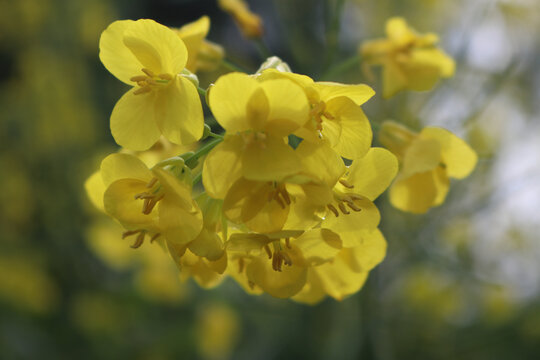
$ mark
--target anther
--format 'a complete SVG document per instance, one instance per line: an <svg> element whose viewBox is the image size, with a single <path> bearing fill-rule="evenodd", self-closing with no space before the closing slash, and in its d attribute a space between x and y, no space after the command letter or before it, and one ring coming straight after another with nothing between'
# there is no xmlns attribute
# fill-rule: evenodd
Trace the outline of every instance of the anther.
<svg viewBox="0 0 540 360"><path fill-rule="evenodd" d="M286 189L281 187L280 192L281 195L285 201L287 205L290 205L291 203L291 201L288 193Z"/></svg>
<svg viewBox="0 0 540 360"><path fill-rule="evenodd" d="M351 213L346 209L346 208L343 202L339 202L338 205L339 209L341 210L343 214L347 215Z"/></svg>
<svg viewBox="0 0 540 360"><path fill-rule="evenodd" d="M244 269L244 264L245 266L244 260L243 258L239 258L238 261L239 269L239 273L242 273Z"/></svg>
<svg viewBox="0 0 540 360"><path fill-rule="evenodd" d="M330 113L326 112L324 112L321 114L327 118L327 119L332 120L334 119L334 115L333 117Z"/></svg>
<svg viewBox="0 0 540 360"><path fill-rule="evenodd" d="M285 237L285 243L287 248L291 249L290 240L291 239L287 237L286 239Z"/></svg>
<svg viewBox="0 0 540 360"><path fill-rule="evenodd" d="M272 253L268 245L265 245L264 248L267 254L269 259L273 258L272 257Z"/></svg>
<svg viewBox="0 0 540 360"><path fill-rule="evenodd" d="M137 75L139 76L134 76L130 78L130 81L137 82L137 83L142 82L144 82L147 78L146 76L142 75Z"/></svg>
<svg viewBox="0 0 540 360"><path fill-rule="evenodd" d="M131 247L131 248L136 249L140 247L143 243L144 241L145 233L144 231L140 231L140 233L137 237L135 241Z"/></svg>
<svg viewBox="0 0 540 360"><path fill-rule="evenodd" d="M150 243L152 243L162 235L160 233L156 233L158 234L153 235L150 240Z"/></svg>
<svg viewBox="0 0 540 360"><path fill-rule="evenodd" d="M138 89L133 92L134 95L138 95L150 92L152 90L150 86L146 85Z"/></svg>
<svg viewBox="0 0 540 360"><path fill-rule="evenodd" d="M351 189L354 188L354 185L351 184L344 179L340 179L339 182L340 183L347 188Z"/></svg>
<svg viewBox="0 0 540 360"><path fill-rule="evenodd" d="M328 204L327 206L330 211L333 212L336 217L340 216L338 211L332 204Z"/></svg>
<svg viewBox="0 0 540 360"><path fill-rule="evenodd" d="M356 204L347 202L347 205L353 210L357 212L361 211L362 209L357 206Z"/></svg>
<svg viewBox="0 0 540 360"><path fill-rule="evenodd" d="M125 238L138 233L142 231L140 230L129 230L131 231L126 231L122 233L122 239L126 239Z"/></svg>
<svg viewBox="0 0 540 360"><path fill-rule="evenodd" d="M162 73L164 74L159 74L158 77L164 80L172 80L172 75L167 73Z"/></svg>
<svg viewBox="0 0 540 360"><path fill-rule="evenodd" d="M155 76L153 72L151 70L144 68L143 67L142 72L143 72L149 77L153 78Z"/></svg>
<svg viewBox="0 0 540 360"><path fill-rule="evenodd" d="M285 209L286 207L285 203L282 201L280 197L278 192L277 191L274 195L274 199L278 202L282 209Z"/></svg>

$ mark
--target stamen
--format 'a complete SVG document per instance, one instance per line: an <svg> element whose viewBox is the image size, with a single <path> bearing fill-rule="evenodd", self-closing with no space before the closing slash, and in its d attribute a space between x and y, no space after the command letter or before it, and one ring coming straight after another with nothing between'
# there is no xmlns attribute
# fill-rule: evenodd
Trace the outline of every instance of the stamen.
<svg viewBox="0 0 540 360"><path fill-rule="evenodd" d="M143 243L144 241L145 233L144 231L140 231L140 233L131 247L131 248L136 249L140 247Z"/></svg>
<svg viewBox="0 0 540 360"><path fill-rule="evenodd" d="M126 239L125 238L138 233L142 231L140 230L130 230L132 231L127 231L123 232L122 237L122 239Z"/></svg>
<svg viewBox="0 0 540 360"><path fill-rule="evenodd" d="M147 78L146 76L142 75L137 75L139 76L134 76L130 78L130 81L137 82L137 83L142 82L144 82Z"/></svg>
<svg viewBox="0 0 540 360"><path fill-rule="evenodd" d="M326 117L327 119L332 120L334 119L334 116L327 112L323 112L322 115Z"/></svg>
<svg viewBox="0 0 540 360"><path fill-rule="evenodd" d="M173 79L172 75L167 73L162 73L164 74L159 74L158 77L164 80L171 80Z"/></svg>
<svg viewBox="0 0 540 360"><path fill-rule="evenodd" d="M156 233L158 234L153 235L150 240L150 243L152 243L162 235L160 233Z"/></svg>
<svg viewBox="0 0 540 360"><path fill-rule="evenodd" d="M332 204L328 204L327 206L330 211L333 212L336 217L340 216L338 211Z"/></svg>
<svg viewBox="0 0 540 360"><path fill-rule="evenodd" d="M280 197L278 192L275 192L274 195L274 199L278 202L282 209L285 209L286 207L285 203L282 201Z"/></svg>
<svg viewBox="0 0 540 360"><path fill-rule="evenodd" d="M290 205L291 203L291 201L288 193L286 189L281 187L280 192L281 195L285 201L287 205Z"/></svg>
<svg viewBox="0 0 540 360"><path fill-rule="evenodd" d="M290 240L291 239L287 237L286 239L285 237L285 243L287 248L291 249Z"/></svg>
<svg viewBox="0 0 540 360"><path fill-rule="evenodd" d="M272 259L272 269L275 271L277 271L281 272L281 260L277 254L278 253L275 253Z"/></svg>
<svg viewBox="0 0 540 360"><path fill-rule="evenodd" d="M344 179L340 179L339 182L340 183L347 188L351 189L354 188L354 185L351 184Z"/></svg>
<svg viewBox="0 0 540 360"><path fill-rule="evenodd" d="M269 259L273 258L272 257L272 253L268 245L265 245L264 248L267 254Z"/></svg>
<svg viewBox="0 0 540 360"><path fill-rule="evenodd" d="M147 79L146 82L147 84L152 85L157 85L157 82L153 79Z"/></svg>
<svg viewBox="0 0 540 360"><path fill-rule="evenodd" d="M243 258L239 258L238 260L239 268L239 273L242 273L244 269L244 264L245 266L244 260Z"/></svg>
<svg viewBox="0 0 540 360"><path fill-rule="evenodd" d="M280 252L280 256L283 260L285 264L285 265L290 266L292 265L292 261L288 254L285 252Z"/></svg>
<svg viewBox="0 0 540 360"><path fill-rule="evenodd" d="M154 177L146 186L147 188L151 188L157 183L158 179Z"/></svg>
<svg viewBox="0 0 540 360"><path fill-rule="evenodd" d="M248 279L248 284L251 289L253 289L255 286L256 285L253 281L249 280Z"/></svg>
<svg viewBox="0 0 540 360"><path fill-rule="evenodd" d="M343 202L339 202L338 205L339 209L341 210L343 214L347 215L351 213L346 209L346 208Z"/></svg>
<svg viewBox="0 0 540 360"><path fill-rule="evenodd" d="M138 95L150 92L151 91L151 87L148 85L146 85L138 89L133 92L134 95Z"/></svg>
<svg viewBox="0 0 540 360"><path fill-rule="evenodd" d="M353 210L357 212L361 211L362 209L357 206L356 204L347 202L347 205Z"/></svg>
<svg viewBox="0 0 540 360"><path fill-rule="evenodd" d="M143 72L147 75L152 78L155 76L153 72L151 70L144 68L143 67L142 72Z"/></svg>

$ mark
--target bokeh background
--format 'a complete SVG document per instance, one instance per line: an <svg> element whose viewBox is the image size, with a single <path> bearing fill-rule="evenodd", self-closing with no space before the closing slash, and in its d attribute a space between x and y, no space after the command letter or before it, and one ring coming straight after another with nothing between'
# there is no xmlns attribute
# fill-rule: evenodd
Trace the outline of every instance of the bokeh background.
<svg viewBox="0 0 540 360"><path fill-rule="evenodd" d="M213 21L209 39L224 46L229 60L253 72L262 60L255 45L243 38L230 18L219 10L214 0L0 0L0 359L289 359L536 359L540 353L540 70L540 2L533 0L249 0L251 8L264 18L266 46L290 64L294 71L319 78L331 67L356 54L359 42L382 36L386 18L403 15L416 30L440 33L442 47L458 61L456 75L428 93L402 93L385 102L378 96L366 103L365 112L374 123L393 118L417 129L426 124L442 126L467 139L481 158L471 178L453 184L446 203L423 216L406 214L392 208L384 195L378 204L383 214L382 227L389 243L387 259L372 272L363 291L339 303L330 299L312 307L264 296L248 296L230 280L212 290L203 290L190 281L180 283L175 265L162 253L149 246L134 251L120 237L121 230L91 207L82 185L105 155L117 149L108 129L110 111L126 87L107 72L98 60L98 35L115 19L151 18L176 28L207 13ZM332 78L348 83L367 82L380 92L380 82L370 82L356 66ZM200 77L206 84L226 68Z"/></svg>

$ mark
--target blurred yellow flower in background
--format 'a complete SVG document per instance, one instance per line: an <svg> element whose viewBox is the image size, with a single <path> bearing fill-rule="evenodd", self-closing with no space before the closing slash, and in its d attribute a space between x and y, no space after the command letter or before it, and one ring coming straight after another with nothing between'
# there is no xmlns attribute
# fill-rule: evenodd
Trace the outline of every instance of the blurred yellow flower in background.
<svg viewBox="0 0 540 360"><path fill-rule="evenodd" d="M249 38L260 38L263 34L264 31L262 19L256 14L251 11L250 10L246 2L242 0L218 0L218 6L224 11L230 14L241 31L243 35Z"/></svg>
<svg viewBox="0 0 540 360"><path fill-rule="evenodd" d="M425 213L431 207L440 205L444 202L450 186L450 178L462 179L466 177L474 170L478 158L475 151L465 142L447 130L435 127L426 127L419 133L415 133L396 122L386 121L382 126L379 135L380 142L397 156L401 163L400 172L390 190L390 202L398 209L414 213Z"/></svg>
<svg viewBox="0 0 540 360"><path fill-rule="evenodd" d="M438 36L431 33L420 35L407 25L403 18L395 17L388 20L386 24L386 39L371 40L364 43L359 49L361 56L366 64L383 65L383 97L388 98L405 89L420 91L430 90L440 78L445 78L453 76L455 65L454 60L436 47Z"/></svg>

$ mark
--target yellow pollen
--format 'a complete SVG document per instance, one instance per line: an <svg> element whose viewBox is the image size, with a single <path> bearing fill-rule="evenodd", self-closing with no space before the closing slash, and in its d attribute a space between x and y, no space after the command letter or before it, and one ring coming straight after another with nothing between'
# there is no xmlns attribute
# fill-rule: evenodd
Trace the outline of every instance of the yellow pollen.
<svg viewBox="0 0 540 360"><path fill-rule="evenodd" d="M131 81L139 83L140 82L144 82L147 78L146 76L142 75L137 75L139 76L134 76L131 78L130 79Z"/></svg>
<svg viewBox="0 0 540 360"><path fill-rule="evenodd" d="M150 190L146 192L136 194L134 197L136 199L140 199L144 200L142 210L143 214L149 215L153 209L158 202L163 199L164 195L165 194L161 191L161 187L156 185L158 181L157 178L153 178L146 186Z"/></svg>

